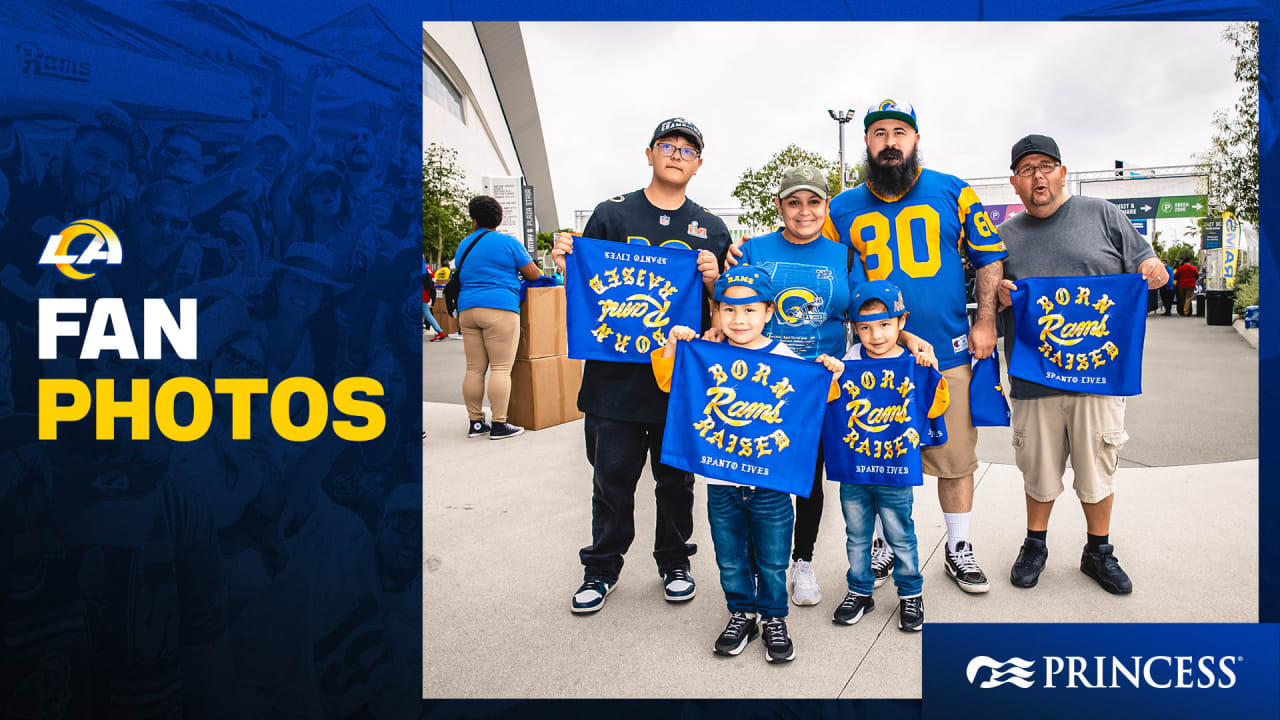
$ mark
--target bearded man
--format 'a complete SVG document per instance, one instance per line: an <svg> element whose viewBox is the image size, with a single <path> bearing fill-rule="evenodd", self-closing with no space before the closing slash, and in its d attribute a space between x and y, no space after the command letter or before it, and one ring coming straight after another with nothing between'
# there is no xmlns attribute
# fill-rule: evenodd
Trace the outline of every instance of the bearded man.
<svg viewBox="0 0 1280 720"><path fill-rule="evenodd" d="M991 356L996 342L996 296L1007 252L975 191L961 178L920 167L918 122L913 106L887 99L869 108L864 119L867 181L832 198L823 234L851 246L860 255L868 280L888 280L901 289L906 306L912 309L912 331L933 345L938 363L951 391L951 405L944 415L948 440L943 444L923 449L924 472L938 477L938 495L947 525L946 572L967 593L984 593L990 588L987 578L975 561L968 531L973 495L977 434L969 411L968 388L972 376L971 359ZM888 577L894 561L877 521L872 553L877 583ZM965 259L977 270L977 314L971 329L966 315Z"/></svg>

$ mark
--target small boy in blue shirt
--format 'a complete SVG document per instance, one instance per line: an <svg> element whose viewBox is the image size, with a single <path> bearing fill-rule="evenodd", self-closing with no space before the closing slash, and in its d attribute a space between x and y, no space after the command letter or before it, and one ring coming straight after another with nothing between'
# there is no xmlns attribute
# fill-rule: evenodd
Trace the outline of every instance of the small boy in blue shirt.
<svg viewBox="0 0 1280 720"><path fill-rule="evenodd" d="M924 619L921 575L912 517L913 487L923 484L919 447L944 441L941 418L949 403L947 385L932 357L921 357L919 366L899 340L908 314L900 290L887 280L874 280L857 285L851 307L856 309L855 328L861 344L852 346L844 361L888 361L875 363L847 362L841 396L829 408L822 432L828 478L840 482L840 497L846 524L846 545L850 566L847 576L849 592L834 613L833 623L851 625L876 607L872 598L875 580L870 557L876 515L881 519L885 536L896 557L892 572L899 598L899 629L906 631L921 631Z"/></svg>
<svg viewBox="0 0 1280 720"><path fill-rule="evenodd" d="M790 493L706 477L708 517L722 587L731 617L714 644L714 653L733 657L741 653L749 642L763 632L767 662L790 662L796 653L785 622L788 611L786 572L790 559L794 512ZM774 311L774 291L770 276L758 267L738 266L723 274L716 282L712 315L728 344L740 348L799 358L787 345L762 334ZM665 393L670 391L677 342L694 340L698 334L693 329L679 325L670 330L666 345L650 354L657 384ZM844 363L823 353L815 358L838 378ZM839 393L833 380L827 399Z"/></svg>

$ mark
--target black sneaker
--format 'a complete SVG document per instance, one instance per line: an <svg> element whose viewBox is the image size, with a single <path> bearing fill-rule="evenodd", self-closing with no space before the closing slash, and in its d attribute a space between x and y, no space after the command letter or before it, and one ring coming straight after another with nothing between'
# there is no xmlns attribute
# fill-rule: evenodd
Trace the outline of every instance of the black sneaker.
<svg viewBox="0 0 1280 720"><path fill-rule="evenodd" d="M1086 544L1082 554L1080 567L1082 572L1093 579L1106 591L1113 594L1128 594L1132 592L1132 581L1121 567L1113 553L1113 544L1100 544L1096 552L1091 552Z"/></svg>
<svg viewBox="0 0 1280 720"><path fill-rule="evenodd" d="M608 595L613 591L617 583L610 583L598 578L587 578L575 593L572 599L571 607L572 613L584 614L597 612L602 608Z"/></svg>
<svg viewBox="0 0 1280 720"><path fill-rule="evenodd" d="M918 632L922 630L924 619L923 600L921 596L899 598L899 630L911 632Z"/></svg>
<svg viewBox="0 0 1280 720"><path fill-rule="evenodd" d="M947 573L963 591L970 593L986 593L989 589L989 583L973 556L973 549L970 543L966 541L959 541L955 553L948 549L945 553L945 568Z"/></svg>
<svg viewBox="0 0 1280 720"><path fill-rule="evenodd" d="M875 607L872 597L858 595L850 591L833 613L833 623L849 625L857 623L865 613L871 612Z"/></svg>
<svg viewBox="0 0 1280 720"><path fill-rule="evenodd" d="M691 575L689 566L685 565L662 573L664 584L664 598L670 602L683 602L691 600L695 596L696 588L694 580Z"/></svg>
<svg viewBox="0 0 1280 720"><path fill-rule="evenodd" d="M1044 541L1032 538L1025 538L1016 560L1011 569L1010 578L1011 583L1016 587L1031 588L1035 586L1047 560L1047 547Z"/></svg>
<svg viewBox="0 0 1280 720"><path fill-rule="evenodd" d="M893 551L883 539L877 538L873 541L871 553L871 565L874 577L874 587L880 587L888 580L895 564L895 556Z"/></svg>
<svg viewBox="0 0 1280 720"><path fill-rule="evenodd" d="M789 636L784 617L763 617L763 638L766 651L766 660L771 663L776 662L789 662L795 658L794 646Z"/></svg>
<svg viewBox="0 0 1280 720"><path fill-rule="evenodd" d="M733 613L726 627L716 640L714 647L715 654L725 656L735 656L741 653L750 641L756 638L759 634L759 626L755 616L739 611Z"/></svg>
<svg viewBox="0 0 1280 720"><path fill-rule="evenodd" d="M494 421L489 432L490 440L498 440L517 436L522 434L526 430L522 427L505 422Z"/></svg>
<svg viewBox="0 0 1280 720"><path fill-rule="evenodd" d="M469 420L468 438L472 438L484 435L488 435L491 431L491 426L483 420Z"/></svg>

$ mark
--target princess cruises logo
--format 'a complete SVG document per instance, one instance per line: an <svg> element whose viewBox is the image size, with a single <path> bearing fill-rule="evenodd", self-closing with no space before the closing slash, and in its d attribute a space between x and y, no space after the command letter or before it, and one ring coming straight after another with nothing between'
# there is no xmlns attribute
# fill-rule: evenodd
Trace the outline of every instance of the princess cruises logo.
<svg viewBox="0 0 1280 720"><path fill-rule="evenodd" d="M978 676L979 671L986 667L990 669L990 677L979 685L980 688L991 688L1006 684L1012 684L1024 689L1033 686L1031 679L1034 675L1034 661L1021 659L1015 656L1006 661L998 661L988 656L981 655L973 658L967 665L966 674L969 683L973 684Z"/></svg>

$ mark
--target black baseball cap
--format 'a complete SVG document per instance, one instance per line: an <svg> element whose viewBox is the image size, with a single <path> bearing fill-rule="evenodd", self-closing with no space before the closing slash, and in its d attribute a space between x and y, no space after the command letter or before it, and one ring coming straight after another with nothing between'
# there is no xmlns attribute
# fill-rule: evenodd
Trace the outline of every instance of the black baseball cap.
<svg viewBox="0 0 1280 720"><path fill-rule="evenodd" d="M1026 136L1014 143L1011 152L1011 170L1016 170L1017 163L1024 157L1031 154L1043 154L1053 158L1056 162L1061 163L1060 151L1054 139L1046 135L1032 134Z"/></svg>
<svg viewBox="0 0 1280 720"><path fill-rule="evenodd" d="M649 143L650 148L659 138L674 135L679 135L689 140L701 152L704 146L704 142L701 132L693 123L682 117L666 119L656 127Z"/></svg>

